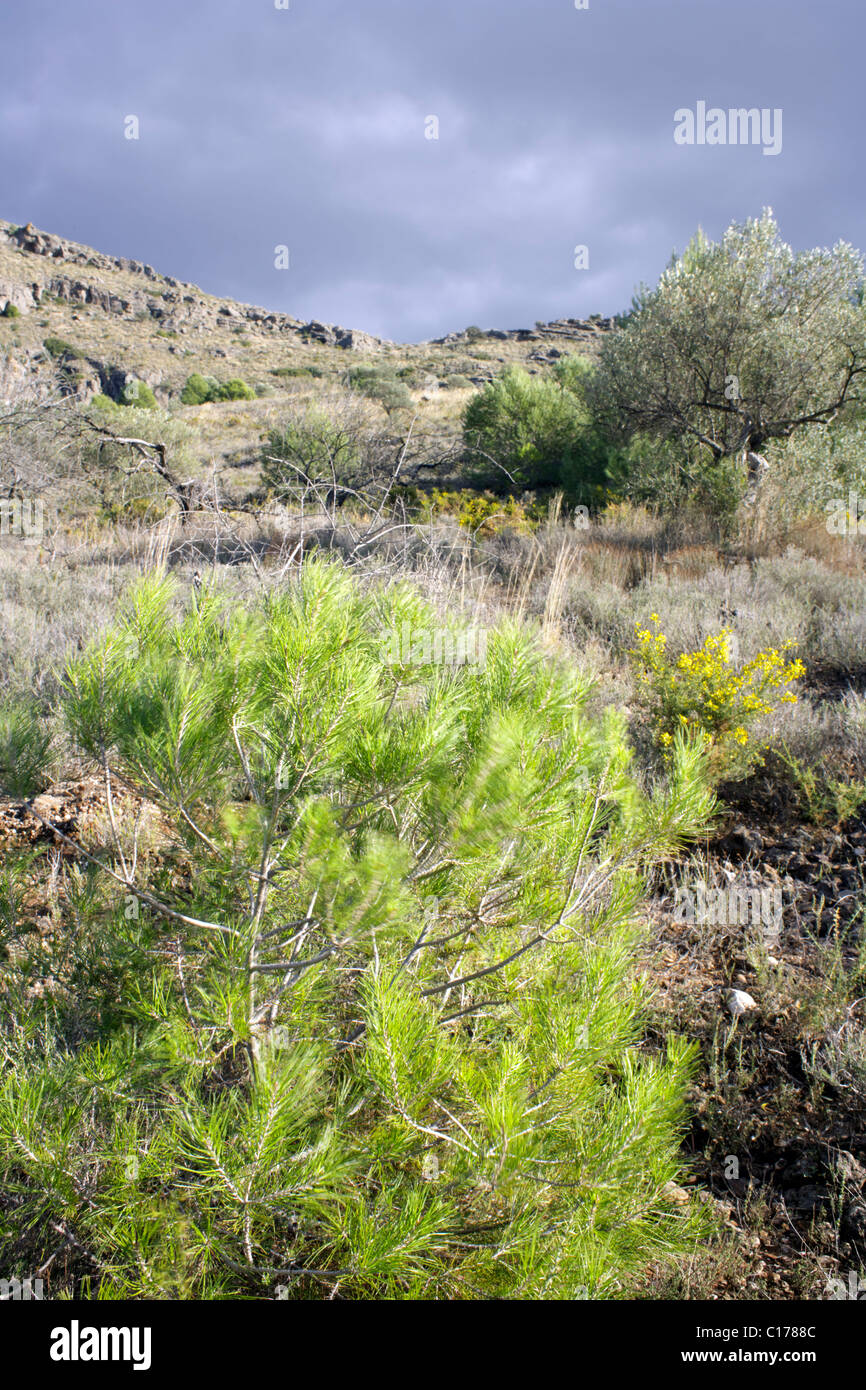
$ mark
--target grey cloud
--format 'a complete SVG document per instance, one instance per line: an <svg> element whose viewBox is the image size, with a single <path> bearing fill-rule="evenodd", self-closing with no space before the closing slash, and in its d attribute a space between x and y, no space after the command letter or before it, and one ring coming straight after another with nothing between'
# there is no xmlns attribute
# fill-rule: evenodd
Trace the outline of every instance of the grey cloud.
<svg viewBox="0 0 866 1390"><path fill-rule="evenodd" d="M472 322L509 328L548 317L623 309L638 281L654 281L675 246L681 248L700 222L711 236L770 203L794 245L865 240L858 172L861 9L851 0L728 0L724 5L687 0L592 0L586 12L565 0L291 0L290 11L276 11L271 0L32 1L0 17L5 80L0 93L3 165L1 216L26 220L107 251L148 261L211 291L404 339L434 336ZM673 111L702 99L711 105L783 108L785 148L775 160L752 148L679 148L673 142ZM123 140L123 117L132 113L141 120L141 140ZM292 270L275 272L272 248L290 245ZM590 270L575 271L572 251L579 242L590 247ZM423 138L428 115L440 118L439 141Z"/></svg>

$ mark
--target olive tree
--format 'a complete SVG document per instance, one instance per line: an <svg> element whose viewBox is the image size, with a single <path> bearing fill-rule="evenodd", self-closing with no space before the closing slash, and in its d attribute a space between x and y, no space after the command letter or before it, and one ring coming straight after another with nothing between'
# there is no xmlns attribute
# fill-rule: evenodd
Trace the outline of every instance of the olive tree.
<svg viewBox="0 0 866 1390"><path fill-rule="evenodd" d="M699 232L681 257L674 257L654 290L640 289L625 327L604 342L594 388L596 409L608 425L627 435L642 432L658 438L691 441L714 463L733 458L743 463L753 495L768 463L761 452L770 440L788 438L802 426L829 424L844 407L862 400L866 353L866 320L861 302L863 263L859 253L842 241L833 248L796 252L782 240L770 209L759 218L732 225L717 244Z"/></svg>

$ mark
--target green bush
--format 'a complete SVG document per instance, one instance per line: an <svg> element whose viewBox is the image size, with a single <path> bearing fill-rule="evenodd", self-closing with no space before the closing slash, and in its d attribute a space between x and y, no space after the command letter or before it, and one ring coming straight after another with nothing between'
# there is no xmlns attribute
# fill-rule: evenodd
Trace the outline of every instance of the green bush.
<svg viewBox="0 0 866 1390"><path fill-rule="evenodd" d="M198 405L206 403L214 399L214 384L199 373L192 373L187 379L181 395L182 403L188 405Z"/></svg>
<svg viewBox="0 0 866 1390"><path fill-rule="evenodd" d="M119 404L134 407L154 410L157 406L156 398L151 388L145 382L135 380L124 386Z"/></svg>
<svg viewBox="0 0 866 1390"><path fill-rule="evenodd" d="M468 402L463 413L463 435L468 457L475 462L478 482L504 491L510 479L517 489L560 487L570 504L596 505L607 500L616 481L617 451L596 432L582 393L589 369L580 359L565 359L551 375L531 376L521 368L509 368Z"/></svg>
<svg viewBox="0 0 866 1390"><path fill-rule="evenodd" d="M53 359L74 358L82 356L78 349L67 341L55 336L50 336L43 340L43 347Z"/></svg>
<svg viewBox="0 0 866 1390"><path fill-rule="evenodd" d="M82 437L79 456L83 474L103 516L114 521L131 521L144 516L155 519L167 513L166 479L142 459L136 468L130 468L130 451L127 445L117 444L103 434L87 432ZM102 415L102 424L119 438L144 436L147 440L165 446L167 467L172 477L182 484L190 483L200 472L201 442L196 431L183 417L156 407L149 409L145 426L142 421L140 408L134 405L116 403L101 395L91 402Z"/></svg>
<svg viewBox="0 0 866 1390"><path fill-rule="evenodd" d="M94 1296L114 1298L246 1298L266 1296L366 1299L549 1299L616 1296L633 1272L692 1247L703 1218L673 1190L692 1051L675 1039L657 1056L640 1046L642 991L633 969L643 870L703 828L711 805L697 748L681 740L669 784L648 797L631 774L621 715L589 716L587 680L548 659L514 627L488 633L486 661L445 668L394 654L394 634L443 624L411 589L362 587L342 568L314 564L294 586L245 611L206 592L180 612L169 580L145 581L120 623L70 666L64 707L80 751L158 807L162 849L111 860L101 840L96 863L73 874L63 865L72 990L34 997L27 985L42 941L20 935L2 965L6 1027L0 1105L0 1174L14 1201L0 1206L3 1269L35 1268L57 1248L57 1228L74 1231Z"/></svg>
<svg viewBox="0 0 866 1390"><path fill-rule="evenodd" d="M716 462L708 461L696 443L685 438L655 439L637 432L625 446L615 449L617 490L622 497L637 504L646 504L664 514L685 513L713 521L722 538L732 535L737 526L740 504L746 491L745 473L736 460L727 458Z"/></svg>
<svg viewBox="0 0 866 1390"><path fill-rule="evenodd" d="M2 316L11 319L16 319L20 317L21 313L19 308L11 302L7 302L2 312Z"/></svg>
<svg viewBox="0 0 866 1390"><path fill-rule="evenodd" d="M257 393L242 379L234 378L221 385L214 377L205 377L198 373L193 373L188 378L181 395L182 403L188 405L199 405L216 401L233 400L248 400L255 399Z"/></svg>
<svg viewBox="0 0 866 1390"><path fill-rule="evenodd" d="M220 389L219 399L228 400L252 400L256 398L256 391L244 381L238 378L234 378L227 381Z"/></svg>

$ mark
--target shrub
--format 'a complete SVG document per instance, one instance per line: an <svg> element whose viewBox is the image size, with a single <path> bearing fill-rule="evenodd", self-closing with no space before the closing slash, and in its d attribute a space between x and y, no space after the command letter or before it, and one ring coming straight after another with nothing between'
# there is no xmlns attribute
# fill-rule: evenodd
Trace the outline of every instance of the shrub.
<svg viewBox="0 0 866 1390"><path fill-rule="evenodd" d="M119 404L134 407L154 410L157 406L156 398L151 388L145 383L139 380L135 380L124 385Z"/></svg>
<svg viewBox="0 0 866 1390"><path fill-rule="evenodd" d="M653 439L644 434L635 434L624 449L617 450L617 489L623 496L638 504L647 503L664 515L689 513L695 517L708 518L717 529L720 538L728 538L736 528L740 505L746 490L746 475L736 460L726 458L715 462L708 462L697 445L687 438Z"/></svg>
<svg viewBox="0 0 866 1390"><path fill-rule="evenodd" d="M389 413L394 410L412 408L412 399L406 384L395 375L393 368L387 367L358 367L349 372L349 384L363 395L371 399L377 400Z"/></svg>
<svg viewBox="0 0 866 1390"><path fill-rule="evenodd" d="M279 497L287 497L299 485L324 479L336 484L355 484L360 481L364 471L365 437L363 423L345 402L330 409L327 403L319 403L269 433L262 454L262 475L264 483Z"/></svg>
<svg viewBox="0 0 866 1390"><path fill-rule="evenodd" d="M80 443L79 460L83 475L94 492L103 515L115 520L131 520L141 516L158 517L166 514L167 478L142 460L137 460L138 466L131 469L128 446L114 443L103 434L85 433ZM103 415L102 424L119 438L144 436L148 441L166 446L166 466L173 480L185 487L200 471L200 441L194 428L183 418L156 407L149 410L145 430L138 406L113 403L104 404L107 398L96 397L93 402Z"/></svg>
<svg viewBox="0 0 866 1390"><path fill-rule="evenodd" d="M240 378L234 378L229 380L220 388L219 399L226 400L252 400L256 398L256 391Z"/></svg>
<svg viewBox="0 0 866 1390"><path fill-rule="evenodd" d="M640 702L647 708L658 745L667 750L674 748L676 735L684 728L703 737L710 747L710 766L718 780L734 780L746 776L761 759L763 750L750 733L750 727L780 704L796 702L797 696L788 688L806 673L802 662L786 658L793 642L761 653L739 668L732 663L733 629L725 628L716 636L708 636L701 648L672 658L667 651L667 639L660 629L657 615L652 614L652 630L636 624L637 646L630 651Z"/></svg>
<svg viewBox="0 0 866 1390"><path fill-rule="evenodd" d="M325 375L323 369L314 365L308 366L288 366L270 369L272 375L289 379L307 377L320 378Z"/></svg>
<svg viewBox="0 0 866 1390"><path fill-rule="evenodd" d="M473 342L481 341L487 337L485 333L478 325L471 325L464 330L464 335L468 341Z"/></svg>
<svg viewBox="0 0 866 1390"><path fill-rule="evenodd" d="M551 375L533 377L520 368L509 368L468 402L463 413L463 436L467 453L478 461L479 482L504 490L507 475L518 488L560 487L571 504L597 505L607 499L616 453L596 432L582 394L588 368L576 358L564 360ZM499 464L507 473L492 471L491 464Z"/></svg>
<svg viewBox="0 0 866 1390"><path fill-rule="evenodd" d="M843 823L857 813L866 800L866 782L852 780L849 776L842 780L836 779L824 762L812 767L793 754L785 743L773 752L778 766L794 795L798 813L803 820L819 825Z"/></svg>
<svg viewBox="0 0 866 1390"><path fill-rule="evenodd" d="M43 340L43 347L53 359L74 358L82 356L78 349L67 341L55 336L50 336Z"/></svg>
<svg viewBox="0 0 866 1390"><path fill-rule="evenodd" d="M197 405L226 400L246 400L255 399L256 392L245 382L237 377L221 385L215 378L205 377L198 373L193 373L188 378L181 395L182 404Z"/></svg>
<svg viewBox="0 0 866 1390"><path fill-rule="evenodd" d="M192 405L199 405L212 401L215 397L214 393L218 388L218 384L211 378L206 378L198 373L192 373L188 378L181 394L181 400L183 404Z"/></svg>
<svg viewBox="0 0 866 1390"><path fill-rule="evenodd" d="M407 386L402 381L394 380L383 380L371 387L366 393L373 399L377 400L389 414L394 411L411 409L413 404L411 395Z"/></svg>
<svg viewBox="0 0 866 1390"><path fill-rule="evenodd" d="M524 504L513 497L501 498L475 494L464 496L458 515L459 525L476 535L491 536L504 529L511 529L529 533L537 524L537 520L529 515Z"/></svg>
<svg viewBox="0 0 866 1390"><path fill-rule="evenodd" d="M56 1248L56 1225L75 1231L100 1297L262 1297L279 1281L291 1297L396 1298L566 1298L613 1295L630 1272L693 1244L699 1215L671 1195L692 1052L678 1040L656 1057L639 1048L642 991L631 970L643 870L703 827L710 808L700 749L678 738L669 784L648 797L631 775L621 715L588 716L588 684L574 669L544 661L530 638L511 627L489 634L485 665L408 668L387 658L393 630L438 628L439 618L408 588L365 589L339 567L307 565L298 584L245 611L206 592L179 615L169 580L140 585L120 623L70 666L64 709L81 751L159 809L162 851L113 859L125 898L98 862L68 884L70 950L79 961L74 992L25 1004L32 941L2 961L5 1012L23 1021L6 1031L0 1105L0 1171L16 1200L0 1210L0 1251L34 1268Z"/></svg>
<svg viewBox="0 0 866 1390"><path fill-rule="evenodd" d="M11 302L7 302L2 312L2 316L6 318L15 319L19 318L21 315L20 309Z"/></svg>
<svg viewBox="0 0 866 1390"><path fill-rule="evenodd" d="M182 404L197 405L205 403L212 399L211 388L205 378L200 373L193 373L187 379L181 395Z"/></svg>

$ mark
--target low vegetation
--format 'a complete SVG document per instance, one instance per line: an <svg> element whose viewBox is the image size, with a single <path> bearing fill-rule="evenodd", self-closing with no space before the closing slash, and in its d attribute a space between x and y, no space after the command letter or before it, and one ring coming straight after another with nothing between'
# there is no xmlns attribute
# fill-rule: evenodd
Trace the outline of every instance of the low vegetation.
<svg viewBox="0 0 866 1390"><path fill-rule="evenodd" d="M850 247L795 256L767 214L713 245L700 235L588 357L542 346L518 360L474 328L452 344L335 359L304 341L305 359L220 359L220 379L177 337L180 378L167 384L133 351L124 360L122 400L75 387L91 360L53 333L42 345L57 367L56 391L40 392L10 357L0 365L3 661L0 665L0 1251L9 1274L48 1270L52 1296L159 1298L823 1298L831 1278L866 1264L864 1109L866 781L866 579L857 490L863 485L863 267ZM724 1001L730 987L754 995L756 1011L735 1020Z"/></svg>

